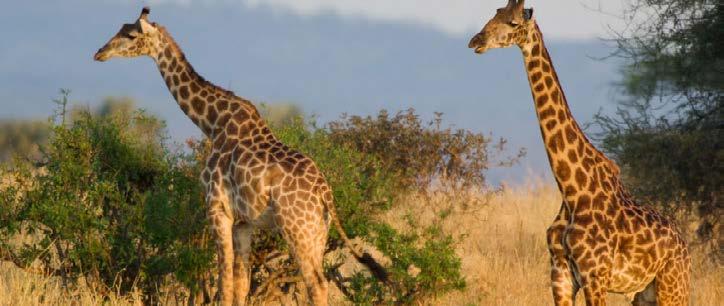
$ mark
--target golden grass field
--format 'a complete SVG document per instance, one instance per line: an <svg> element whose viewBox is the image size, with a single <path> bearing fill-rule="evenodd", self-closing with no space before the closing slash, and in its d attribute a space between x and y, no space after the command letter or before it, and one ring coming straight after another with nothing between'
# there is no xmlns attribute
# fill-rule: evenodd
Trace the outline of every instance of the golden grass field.
<svg viewBox="0 0 724 306"><path fill-rule="evenodd" d="M462 292L453 292L428 303L434 305L553 305L549 285L549 259L546 245L545 232L560 208L561 198L556 186L533 182L523 186L506 189L487 197L472 195L480 201L463 198L455 200L443 195L427 200L408 199L400 208L383 217L390 222L404 226L399 220L407 213L416 216L422 225L439 222L447 232L456 236L465 235L456 249L462 260L462 270L467 280L467 289ZM705 264L701 254L695 253L692 282L693 291L691 305L722 305L724 298L724 268ZM622 296L610 294L609 305L630 305ZM577 305L584 305L582 292L579 292ZM440 215L448 214L447 210L453 210L441 221Z"/></svg>
<svg viewBox="0 0 724 306"><path fill-rule="evenodd" d="M393 210L379 217L401 229L408 227L410 215L420 225L440 224L449 234L462 238L457 246L458 255L462 258L462 270L467 282L467 288L461 292L454 292L426 302L427 305L550 305L548 254L546 249L545 230L557 212L561 201L558 191L554 186L534 182L522 186L509 188L487 195L478 194L452 197L446 194L439 194L428 197L413 195L408 196ZM78 288L71 291L65 290L57 279L50 278L23 272L4 262L0 266L0 305L140 305L140 295L121 297L113 294L101 295L88 288ZM706 263L701 254L694 251L692 306L722 305L724 298L724 268ZM612 295L608 299L611 305L628 305L622 296ZM582 297L579 293L578 304L583 305ZM339 301L339 297L332 297L329 301ZM166 300L170 305L177 302Z"/></svg>

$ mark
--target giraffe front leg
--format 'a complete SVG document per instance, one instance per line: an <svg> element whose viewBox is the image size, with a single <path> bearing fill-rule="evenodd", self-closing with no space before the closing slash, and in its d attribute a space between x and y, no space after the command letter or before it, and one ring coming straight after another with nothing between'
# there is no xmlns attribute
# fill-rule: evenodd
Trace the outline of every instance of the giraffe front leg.
<svg viewBox="0 0 724 306"><path fill-rule="evenodd" d="M218 279L218 293L221 306L228 306L232 305L233 299L233 288L234 282L233 277L234 255L232 233L233 220L229 212L227 204L228 200L222 197L223 192L212 184L207 195L208 209L208 215L216 243L217 249L217 257L219 278Z"/></svg>
<svg viewBox="0 0 724 306"><path fill-rule="evenodd" d="M316 306L326 306L328 303L328 284L324 275L323 258L324 247L315 246L311 249L303 248L304 249L295 248L295 256L298 260L303 279L313 303Z"/></svg>
<svg viewBox="0 0 724 306"><path fill-rule="evenodd" d="M250 290L250 270L249 255L251 251L251 244L253 228L250 224L246 223L238 224L233 226L234 265L233 272L234 284L233 293L235 305L246 305L246 301Z"/></svg>
<svg viewBox="0 0 724 306"><path fill-rule="evenodd" d="M569 226L566 233L565 242L568 248L571 261L577 274L579 283L584 293L587 306L599 306L606 305L607 294L610 287L611 279L611 271L612 261L610 248L608 242L612 238L606 236L604 231L600 225L594 223L586 227L580 224Z"/></svg>
<svg viewBox="0 0 724 306"><path fill-rule="evenodd" d="M585 295L586 305L589 306L606 306L606 301L607 293L605 285L606 281L605 277L599 275L581 274L582 284L583 282L582 288Z"/></svg>
<svg viewBox="0 0 724 306"><path fill-rule="evenodd" d="M316 229L312 231L312 236L316 239L313 239L314 243L312 247L311 257L308 259L311 267L304 276L305 282L311 293L313 301L315 305L327 305L328 301L328 282L324 275L324 266L323 264L329 227L327 222L321 221L312 226Z"/></svg>
<svg viewBox="0 0 724 306"><path fill-rule="evenodd" d="M611 278L610 262L607 260L610 258L605 246L597 246L603 250L599 256L595 257L589 252L571 254L575 260L576 267L581 279L581 288L586 299L586 305L591 306L601 306L606 305L606 298Z"/></svg>
<svg viewBox="0 0 724 306"><path fill-rule="evenodd" d="M551 258L551 287L555 305L560 306L573 306L575 303L575 297L579 288L577 283L574 278L573 274L563 242L563 237L568 221L565 204L562 204L561 209L555 221L547 230L547 237L548 247Z"/></svg>

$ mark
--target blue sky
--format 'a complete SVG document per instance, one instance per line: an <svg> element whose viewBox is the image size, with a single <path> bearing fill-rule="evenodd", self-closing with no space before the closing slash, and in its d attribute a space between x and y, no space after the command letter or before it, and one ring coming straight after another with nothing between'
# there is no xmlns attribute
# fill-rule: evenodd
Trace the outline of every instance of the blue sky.
<svg viewBox="0 0 724 306"><path fill-rule="evenodd" d="M50 0L41 2L21 1L6 3L0 14L3 42L0 46L0 99L4 105L0 118L41 118L50 115L59 88L71 89L73 103L94 106L106 96L128 96L136 99L141 106L167 120L170 132L176 140L201 135L172 101L151 59L115 60L104 63L92 62L92 55L122 24L135 20L142 6L150 3L152 10L150 19L167 27L196 69L209 80L256 102L298 104L307 113L317 115L322 122L337 118L342 114L372 114L383 108L395 111L413 107L428 118L435 111L444 112L447 123L509 139L512 148L527 147L529 154L523 164L512 170L495 171L494 178L520 181L531 170L537 173L549 173L519 50L495 50L478 57L466 48L469 39L504 1L441 0L243 0L157 0L148 2L115 0ZM620 1L614 0L602 6L598 0L575 1L527 1L527 6L533 6L575 116L582 122L588 122L598 109L613 107L611 101L618 98L613 84L618 78L617 62L596 60L612 52L599 38L609 36L607 26L620 27L619 20L611 15L597 12L593 8L612 13L620 12Z"/></svg>

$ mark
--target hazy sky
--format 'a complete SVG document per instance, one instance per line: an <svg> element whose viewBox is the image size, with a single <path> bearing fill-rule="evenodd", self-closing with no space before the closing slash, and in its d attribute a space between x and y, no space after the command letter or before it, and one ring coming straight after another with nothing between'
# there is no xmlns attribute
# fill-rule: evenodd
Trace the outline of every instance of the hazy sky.
<svg viewBox="0 0 724 306"><path fill-rule="evenodd" d="M508 139L512 150L525 146L529 153L520 167L500 171L496 177L524 181L528 168L537 173L550 173L520 52L514 48L475 55L467 46L469 40L505 1L442 0L161 0L141 1L115 0L47 0L41 1L7 1L0 12L0 29L4 29L0 53L0 119L45 118L51 114L60 88L70 89L73 104L93 107L109 96L128 96L138 101L138 105L167 121L170 135L176 140L200 136L200 132L175 104L151 59L116 59L103 63L93 62L92 56L123 24L136 20L142 5L151 4L150 19L165 26L177 41L195 68L207 79L257 103L294 103L323 123L336 119L342 114L371 115L385 108L392 113L414 107L423 118L430 118L434 112L444 112L444 124ZM617 18L586 8L599 6L595 0L571 1L528 1L526 6L533 6L573 113L580 123L590 122L596 111L611 107L618 98L612 84L619 79L618 62L596 60L613 51L597 37L607 37L607 25L617 25ZM620 11L620 0L610 0L603 11Z"/></svg>
<svg viewBox="0 0 724 306"><path fill-rule="evenodd" d="M496 9L507 4L506 0L337 0L152 0L148 3L155 5L173 4L189 7L202 5L209 6L225 3L238 3L249 7L268 6L281 11L307 16L334 14L347 18L363 18L371 20L413 24L432 27L453 35L461 35L480 28L482 24ZM548 37L574 39L604 37L609 26L619 26L621 23L617 16L626 2L622 0L563 0L529 1L525 5L534 7L535 15L544 20L545 30Z"/></svg>

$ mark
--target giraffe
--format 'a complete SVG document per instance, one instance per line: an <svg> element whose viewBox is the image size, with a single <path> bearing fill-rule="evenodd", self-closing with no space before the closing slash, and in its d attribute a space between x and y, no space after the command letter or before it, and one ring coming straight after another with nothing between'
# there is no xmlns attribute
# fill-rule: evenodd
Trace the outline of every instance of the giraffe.
<svg viewBox="0 0 724 306"><path fill-rule="evenodd" d="M491 49L517 45L522 52L542 136L552 170L563 199L558 215L546 232L551 260L551 285L555 305L573 305L579 288L583 290L587 305L606 305L606 292L623 293L637 305L647 305L655 302L659 305L688 305L689 296L690 258L686 243L674 224L649 207L637 205L622 184L618 166L592 145L572 116L564 93L543 40L543 36L533 16L533 9L524 9L524 1L509 0L506 7L498 9L496 14L470 42L469 47L479 54Z"/></svg>
<svg viewBox="0 0 724 306"><path fill-rule="evenodd" d="M276 138L251 102L207 81L194 70L177 44L164 27L147 19L151 9L145 6L135 23L125 25L95 54L94 59L101 62L116 57L131 57L148 56L154 60L170 92L182 110L212 142L212 151L201 174L201 180L206 189L207 214L216 240L219 276L220 305L245 305L250 286L250 258L252 231L256 228L279 231L288 243L294 257L298 263L306 286L315 305L327 305L328 285L324 275L323 260L330 220L334 224L341 237L357 259L368 267L381 281L387 281L387 273L368 253L364 253L352 246L341 225L335 211L332 192L323 175L311 159L285 145Z"/></svg>

